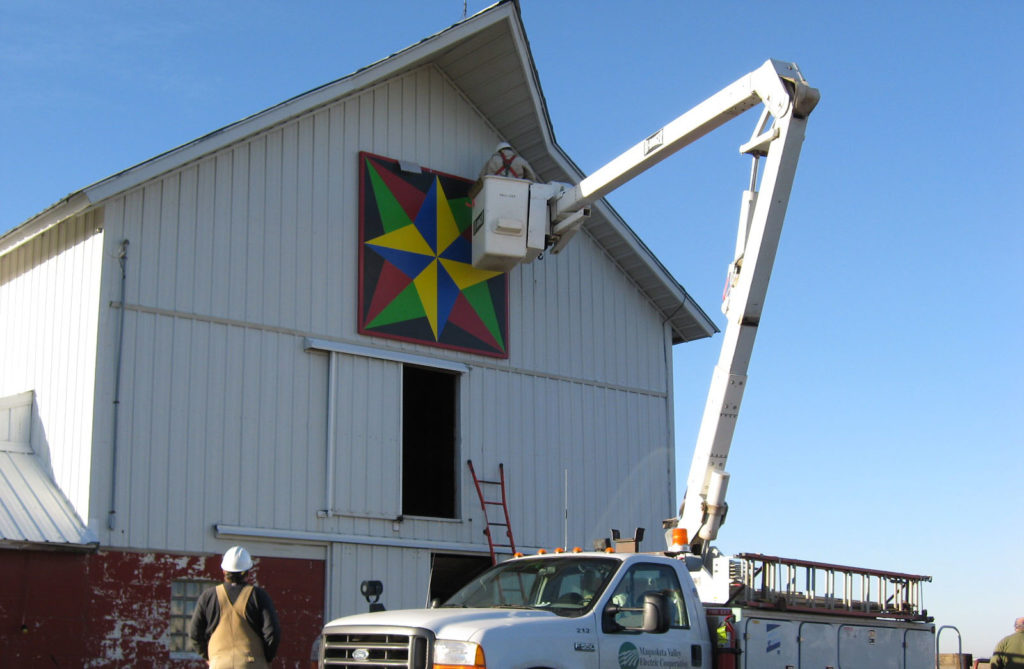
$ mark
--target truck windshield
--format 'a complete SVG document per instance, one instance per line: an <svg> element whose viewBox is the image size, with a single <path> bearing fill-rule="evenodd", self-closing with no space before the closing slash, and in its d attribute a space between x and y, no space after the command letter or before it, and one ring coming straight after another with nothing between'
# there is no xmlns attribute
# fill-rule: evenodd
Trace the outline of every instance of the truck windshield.
<svg viewBox="0 0 1024 669"><path fill-rule="evenodd" d="M621 563L617 560L599 557L542 558L519 558L504 562L486 571L462 588L445 603L444 607L490 608L500 607L524 608L549 610L559 615L573 617L585 614L597 600Z"/></svg>

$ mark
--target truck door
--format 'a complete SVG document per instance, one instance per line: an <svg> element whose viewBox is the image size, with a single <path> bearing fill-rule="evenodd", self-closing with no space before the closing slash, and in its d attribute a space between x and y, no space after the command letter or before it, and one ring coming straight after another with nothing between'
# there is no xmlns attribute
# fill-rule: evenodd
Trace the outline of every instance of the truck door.
<svg viewBox="0 0 1024 669"><path fill-rule="evenodd" d="M630 567L615 585L611 596L597 616L600 626L600 668L605 669L633 669L645 667L711 668L710 645L700 632L698 621L693 620L677 576L673 568L667 564L639 563ZM644 595L651 592L664 594L668 600L669 629L663 633L642 632Z"/></svg>

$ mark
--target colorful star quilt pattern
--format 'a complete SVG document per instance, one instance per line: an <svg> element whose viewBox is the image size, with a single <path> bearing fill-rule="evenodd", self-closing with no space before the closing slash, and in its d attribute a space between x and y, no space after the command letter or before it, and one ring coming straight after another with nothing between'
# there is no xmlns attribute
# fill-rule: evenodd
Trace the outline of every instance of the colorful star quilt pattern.
<svg viewBox="0 0 1024 669"><path fill-rule="evenodd" d="M497 357L507 357L508 286L506 273L475 269L471 263L471 209L467 194L472 181L424 169L404 172L398 161L362 152L360 158L360 258L359 333L387 337Z"/></svg>

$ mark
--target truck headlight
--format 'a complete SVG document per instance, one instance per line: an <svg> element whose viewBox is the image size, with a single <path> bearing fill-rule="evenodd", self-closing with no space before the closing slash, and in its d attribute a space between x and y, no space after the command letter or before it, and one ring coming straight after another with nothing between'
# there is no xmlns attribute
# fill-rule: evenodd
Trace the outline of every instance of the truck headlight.
<svg viewBox="0 0 1024 669"><path fill-rule="evenodd" d="M437 640L434 644L434 669L461 669L467 667L486 667L486 664L482 647L475 643L447 640Z"/></svg>

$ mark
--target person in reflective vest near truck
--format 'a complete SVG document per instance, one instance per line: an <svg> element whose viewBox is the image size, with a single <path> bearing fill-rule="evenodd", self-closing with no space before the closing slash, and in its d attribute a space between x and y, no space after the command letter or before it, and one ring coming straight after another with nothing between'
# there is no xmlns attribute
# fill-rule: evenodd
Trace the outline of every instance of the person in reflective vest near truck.
<svg viewBox="0 0 1024 669"><path fill-rule="evenodd" d="M280 639L280 627L272 600L263 588L246 583L247 575L252 566L252 558L246 549L235 545L225 552L221 565L225 582L205 590L199 597L190 623L190 637L196 651L207 661L211 669L263 669L268 667L276 654Z"/></svg>

